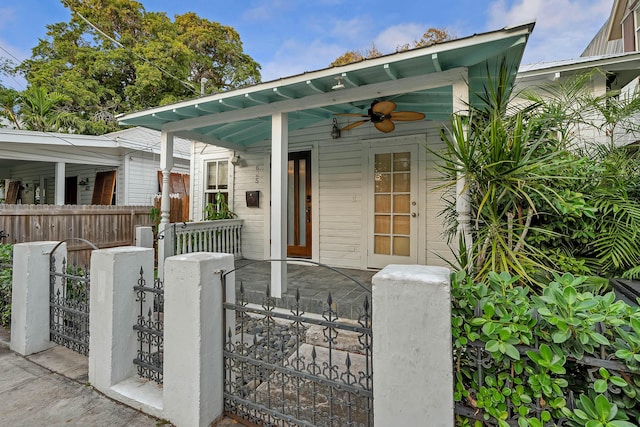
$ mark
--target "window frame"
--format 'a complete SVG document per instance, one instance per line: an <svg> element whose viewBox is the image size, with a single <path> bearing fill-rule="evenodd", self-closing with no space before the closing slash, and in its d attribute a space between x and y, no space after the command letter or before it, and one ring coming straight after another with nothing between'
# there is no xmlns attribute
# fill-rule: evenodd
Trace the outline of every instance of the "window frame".
<svg viewBox="0 0 640 427"><path fill-rule="evenodd" d="M203 184L202 189L202 199L201 214L204 218L204 210L208 203L215 203L215 195L219 192L223 193L226 197L226 202L230 210L233 210L233 195L232 191L233 187L232 176L232 166L228 157L216 157L216 158L203 159L202 180ZM226 181L226 188L219 188L225 185L217 182L220 177L219 164L226 163L227 168ZM216 183L213 188L209 189L209 169L212 164L216 164Z"/></svg>

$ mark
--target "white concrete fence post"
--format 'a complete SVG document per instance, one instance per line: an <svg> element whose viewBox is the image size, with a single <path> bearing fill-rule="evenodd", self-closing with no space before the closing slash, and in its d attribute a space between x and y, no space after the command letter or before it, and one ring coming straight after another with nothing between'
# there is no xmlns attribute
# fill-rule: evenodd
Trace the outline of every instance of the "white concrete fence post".
<svg viewBox="0 0 640 427"><path fill-rule="evenodd" d="M415 265L389 265L375 275L372 280L373 285L372 298L373 358L375 371L373 377L374 403L374 423L378 426L408 426L427 425L433 427L449 427L454 425L451 317L450 284L450 272L447 268Z"/></svg>
<svg viewBox="0 0 640 427"><path fill-rule="evenodd" d="M154 249L128 246L93 251L91 259L90 320L89 382L97 389L107 395L113 395L112 387L120 382L138 374L132 360L137 356L137 335L133 328L139 312L139 304L136 300L136 294L133 288L139 282L141 266L143 270L143 277L148 286L152 286L154 278Z"/></svg>
<svg viewBox="0 0 640 427"><path fill-rule="evenodd" d="M164 381L163 386L164 416L177 426L208 426L223 415L223 383L224 379L223 360L223 294L220 274L214 273L221 270L228 272L234 269L234 258L232 254L210 253L190 253L167 258L165 264L164 361ZM227 301L235 301L235 285L234 272L227 277Z"/></svg>
<svg viewBox="0 0 640 427"><path fill-rule="evenodd" d="M137 226L135 229L135 246L149 248L154 248L154 241L153 230L151 226Z"/></svg>
<svg viewBox="0 0 640 427"><path fill-rule="evenodd" d="M10 346L11 350L24 356L43 351L55 345L50 341L49 326L49 295L50 253L59 242L41 242L19 243L14 245L13 250L12 308L11 323L11 339ZM62 243L57 250L57 262L66 256L66 244Z"/></svg>

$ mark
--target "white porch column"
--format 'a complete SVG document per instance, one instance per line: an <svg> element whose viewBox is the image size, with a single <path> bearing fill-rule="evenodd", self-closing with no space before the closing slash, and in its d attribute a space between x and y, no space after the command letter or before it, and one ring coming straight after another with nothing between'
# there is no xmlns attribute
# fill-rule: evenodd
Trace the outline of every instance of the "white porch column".
<svg viewBox="0 0 640 427"><path fill-rule="evenodd" d="M161 135L161 143L160 166L162 173L161 208L161 218L158 227L158 235L164 237L158 240L158 276L162 279L164 276L164 262L166 258L173 255L171 250L173 243L170 227L170 176L173 165L173 148L174 134L162 130Z"/></svg>
<svg viewBox="0 0 640 427"><path fill-rule="evenodd" d="M162 173L161 209L161 223L168 224L170 221L170 175L173 164L173 134L162 130L161 135L161 143L160 166Z"/></svg>
<svg viewBox="0 0 640 427"><path fill-rule="evenodd" d="M11 324L11 339L10 346L11 350L24 356L39 352L56 345L50 341L49 328L49 279L50 253L59 242L31 242L15 244L13 251L12 303ZM63 243L58 250L60 254L66 253L66 243ZM58 256L60 260L65 256Z"/></svg>
<svg viewBox="0 0 640 427"><path fill-rule="evenodd" d="M453 427L454 421L453 380L451 325L450 274L448 268L416 265L389 265L372 277L372 303L373 359L375 363L375 373L373 377L374 411L374 425L379 426L410 426L427 425L431 427Z"/></svg>
<svg viewBox="0 0 640 427"><path fill-rule="evenodd" d="M66 171L65 173L66 164L63 162L58 162L55 166L55 205L65 205L65 189Z"/></svg>
<svg viewBox="0 0 640 427"><path fill-rule="evenodd" d="M288 164L288 116L285 112L272 115L272 151L271 174L271 259L286 259L287 255L287 204ZM272 262L271 267L271 292L272 296L280 298L283 292L287 291L287 265L283 262Z"/></svg>
<svg viewBox="0 0 640 427"><path fill-rule="evenodd" d="M473 241L471 231L471 218L468 189L466 188L467 183L465 177L459 173L456 185L456 211L458 223L458 235L461 235L466 247L466 251L472 251ZM460 116L468 117L469 101L469 91L467 83L468 79L467 73L460 80L453 85L453 111ZM466 138L469 130L465 127L464 137Z"/></svg>

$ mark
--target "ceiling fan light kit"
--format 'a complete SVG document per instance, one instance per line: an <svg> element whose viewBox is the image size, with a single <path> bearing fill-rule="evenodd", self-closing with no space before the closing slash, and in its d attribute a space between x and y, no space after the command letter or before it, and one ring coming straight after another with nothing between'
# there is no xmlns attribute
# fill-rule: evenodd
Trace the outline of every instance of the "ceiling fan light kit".
<svg viewBox="0 0 640 427"><path fill-rule="evenodd" d="M396 107L395 103L391 101L374 101L366 114L348 113L334 115L341 116L362 117L363 119L349 124L338 130L344 131L352 129L370 121L374 124L375 128L381 132L388 133L395 129L394 121L415 121L425 119L425 114L419 112L409 111L394 111ZM335 127L335 118L334 125Z"/></svg>

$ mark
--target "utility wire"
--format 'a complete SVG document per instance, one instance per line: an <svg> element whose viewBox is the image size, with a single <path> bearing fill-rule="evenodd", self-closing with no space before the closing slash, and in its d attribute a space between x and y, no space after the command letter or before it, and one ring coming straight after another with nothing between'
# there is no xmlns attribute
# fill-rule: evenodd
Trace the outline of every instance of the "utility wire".
<svg viewBox="0 0 640 427"><path fill-rule="evenodd" d="M92 28L101 35L111 41L114 45L127 51L132 54L139 59L158 69L161 72L174 79L191 91L199 96L199 92L189 83L182 80L178 77L149 60L135 52L131 49L124 46L117 40L107 34L81 14L73 9L66 1L62 1L66 6Z"/></svg>
<svg viewBox="0 0 640 427"><path fill-rule="evenodd" d="M24 89L25 87L23 83L22 83L9 73L5 71L2 71L5 75L13 80L19 87ZM21 62L19 59L6 49L4 47L0 46L0 50L4 51L4 52L16 61Z"/></svg>

